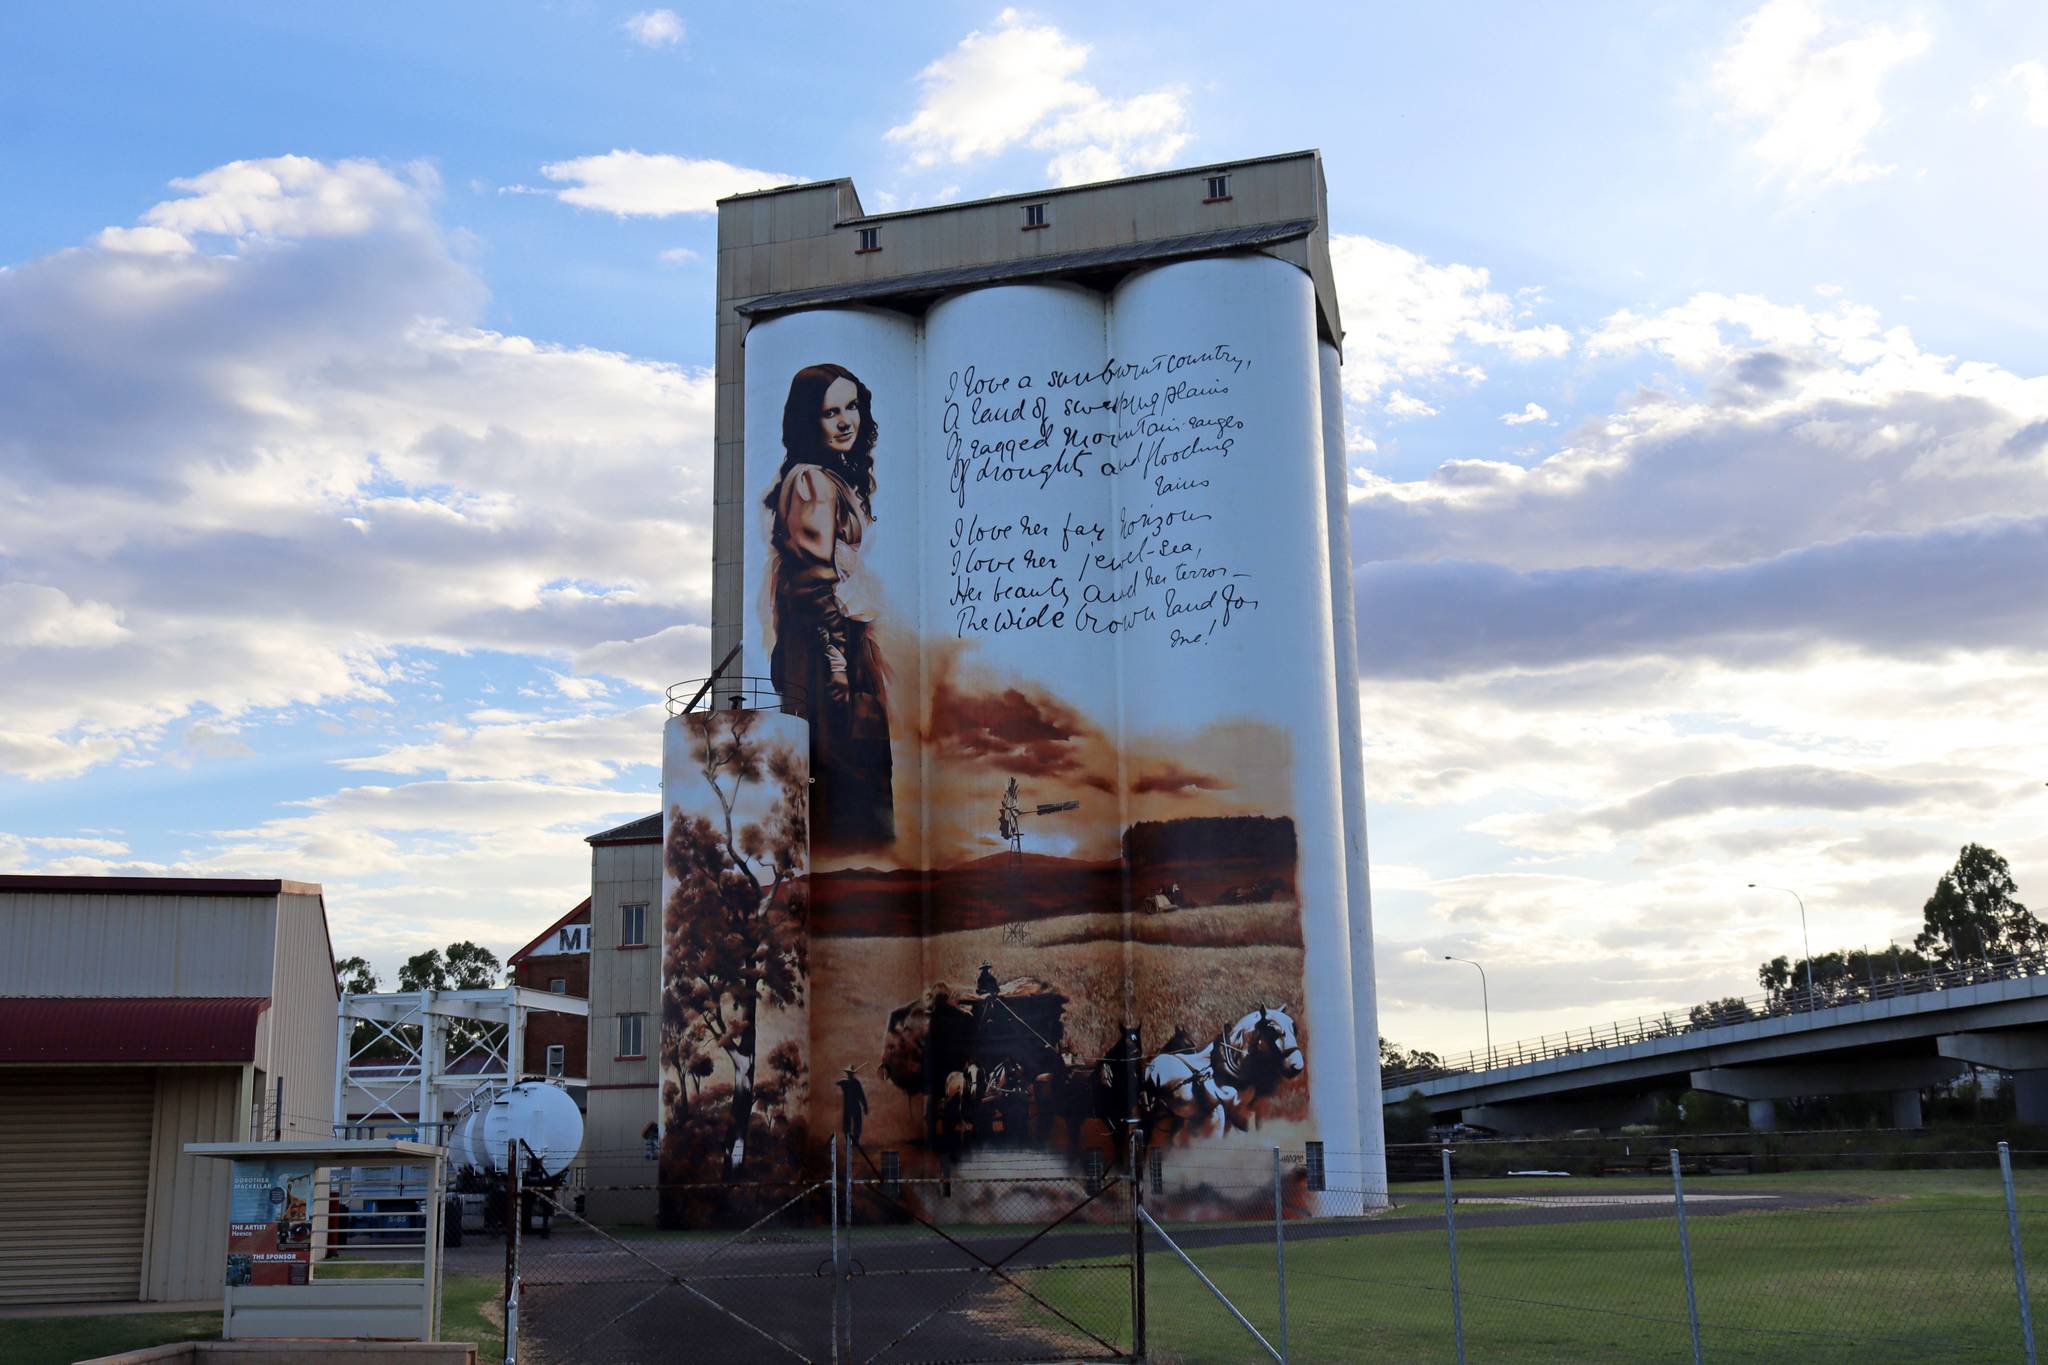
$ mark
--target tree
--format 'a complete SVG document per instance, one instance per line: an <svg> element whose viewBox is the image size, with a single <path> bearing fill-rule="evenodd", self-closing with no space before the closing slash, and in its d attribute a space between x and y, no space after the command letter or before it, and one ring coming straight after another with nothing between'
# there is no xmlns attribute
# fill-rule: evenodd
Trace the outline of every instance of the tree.
<svg viewBox="0 0 2048 1365"><path fill-rule="evenodd" d="M500 977L504 970L501 963L492 952L473 942L465 940L450 944L443 954L454 989L490 989L500 984Z"/></svg>
<svg viewBox="0 0 2048 1365"><path fill-rule="evenodd" d="M378 992L380 985L380 978L364 957L350 956L336 961L333 967L342 991L353 994L368 994Z"/></svg>
<svg viewBox="0 0 2048 1365"><path fill-rule="evenodd" d="M1881 982L1926 971L1930 963L1920 952L1891 943L1878 950L1842 948L1811 958L1811 978L1820 996L1871 987ZM1803 991L1808 981L1809 959L1803 958L1793 960L1781 954L1757 966L1757 983L1774 995L1794 990Z"/></svg>
<svg viewBox="0 0 2048 1365"><path fill-rule="evenodd" d="M353 955L336 961L334 967L340 989L347 994L371 994L380 990L380 978L364 957ZM376 1025L368 1021L358 1021L351 1030L350 1053L353 1058L366 1059L381 1055L389 1055L393 1050L389 1040L380 1033Z"/></svg>
<svg viewBox="0 0 2048 1365"><path fill-rule="evenodd" d="M1964 845L1953 868L1943 874L1923 908L1924 930L1914 939L1915 948L1932 951L1936 962L1944 967L1995 956L2038 953L2048 946L2048 929L2016 897L2016 886L2005 859L1989 848L1973 843Z"/></svg>
<svg viewBox="0 0 2048 1365"><path fill-rule="evenodd" d="M430 949L408 958L398 971L399 989L404 991L489 989L497 986L501 965L493 953L471 941L464 940L449 944L445 950Z"/></svg>
<svg viewBox="0 0 2048 1365"><path fill-rule="evenodd" d="M482 990L496 987L501 968L498 958L486 948L465 939L447 945L445 950L429 949L408 958L397 973L400 991L442 990ZM459 1020L448 1024L447 1052L450 1057L459 1057L483 1045L496 1050L503 1041L504 1027ZM410 1026L401 1026L408 1039L418 1035ZM510 1063L515 1069L522 1064L522 1059L513 1058Z"/></svg>
<svg viewBox="0 0 2048 1365"><path fill-rule="evenodd" d="M1689 1023L1693 1029L1714 1028L1745 1021L1755 1016L1748 1004L1739 997L1728 997L1720 1000L1693 1005L1688 1012Z"/></svg>
<svg viewBox="0 0 2048 1365"><path fill-rule="evenodd" d="M757 1099L785 1108L796 1073L780 1074L757 1096L756 1070L760 1014L765 1006L792 1008L802 1004L807 976L805 859L808 846L808 788L801 759L789 742L756 736L757 712L713 711L691 716L689 726L697 766L721 813L717 821L672 805L664 858L677 883L666 913L664 991L680 1027L663 1031L664 1061L695 1077L699 1059L712 1049L722 1052L734 1075L721 1150L727 1177L743 1168L754 1131ZM744 821L739 813L744 793L760 817ZM766 787L766 804L755 802L751 788Z"/></svg>
<svg viewBox="0 0 2048 1365"><path fill-rule="evenodd" d="M448 989L448 973L440 949L428 949L407 959L401 966L398 975L398 990L413 992L430 989Z"/></svg>
<svg viewBox="0 0 2048 1365"><path fill-rule="evenodd" d="M1379 1056L1382 1085L1390 1083L1390 1078L1402 1072L1442 1066L1439 1054L1420 1050L1409 1051L1384 1037L1379 1037Z"/></svg>

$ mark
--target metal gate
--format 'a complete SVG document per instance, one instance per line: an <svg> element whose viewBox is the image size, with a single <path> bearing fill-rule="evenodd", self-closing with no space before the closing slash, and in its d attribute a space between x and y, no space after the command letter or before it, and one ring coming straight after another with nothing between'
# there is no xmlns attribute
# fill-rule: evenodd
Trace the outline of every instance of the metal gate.
<svg viewBox="0 0 2048 1365"><path fill-rule="evenodd" d="M1132 1185L1120 1176L896 1179L857 1155L849 1171L835 1144L830 1178L800 1186L744 1185L664 1188L662 1196L687 1229L750 1218L740 1232L599 1228L544 1191L531 1198L551 1220L545 1238L515 1219L506 1270L512 1359L546 1365L601 1361L637 1365L693 1359L928 1365L950 1362L1132 1360L1143 1355L1140 1250Z"/></svg>
<svg viewBox="0 0 2048 1365"><path fill-rule="evenodd" d="M709 1205L753 1219L739 1231L663 1231L601 1228L574 1213L563 1201L542 1193L537 1201L552 1221L545 1238L513 1221L516 1250L508 1259L508 1280L515 1291L507 1322L517 1322L507 1359L547 1365L599 1362L645 1365L684 1360L833 1361L835 1284L829 1231L831 1184L819 1181L800 1186L734 1185L662 1191L666 1196Z"/></svg>
<svg viewBox="0 0 2048 1365"><path fill-rule="evenodd" d="M1141 1249L1132 1184L1121 1177L1040 1176L902 1179L886 1177L859 1153L844 1186L845 1223L841 1359L861 1365L938 1365L942 1362L1133 1360L1143 1355Z"/></svg>

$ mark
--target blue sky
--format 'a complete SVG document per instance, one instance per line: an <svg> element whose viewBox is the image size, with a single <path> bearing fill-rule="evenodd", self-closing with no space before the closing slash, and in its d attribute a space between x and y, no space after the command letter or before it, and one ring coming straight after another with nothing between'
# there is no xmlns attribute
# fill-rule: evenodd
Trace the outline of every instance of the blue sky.
<svg viewBox="0 0 2048 1365"><path fill-rule="evenodd" d="M1344 315L1381 996L1389 1035L1445 1049L1479 1037L1469 984L1436 960L1454 951L1493 967L1496 1036L1536 1032L1752 988L1753 963L1792 946L1787 908L1744 881L1799 885L1820 947L1909 933L1932 882L1967 838L2000 847L2026 890L2048 870L2048 617L2039 600L2048 547L2048 278L2037 245L2048 198L2048 13L2023 5L1694 5L1256 8L1111 6L642 9L631 4L12 7L0 26L0 701L0 861L17 870L179 870L301 876L327 885L337 946L384 964L458 936L511 949L582 894L585 833L652 808L658 689L707 663L712 201L788 178L852 175L871 210L1311 146L1324 151Z"/></svg>

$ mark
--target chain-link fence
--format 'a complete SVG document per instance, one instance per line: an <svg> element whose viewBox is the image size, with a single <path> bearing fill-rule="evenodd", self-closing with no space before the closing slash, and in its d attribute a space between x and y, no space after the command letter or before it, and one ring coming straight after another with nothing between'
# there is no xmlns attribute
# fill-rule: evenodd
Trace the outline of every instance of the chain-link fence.
<svg viewBox="0 0 2048 1365"><path fill-rule="evenodd" d="M683 1359L821 1361L834 1359L834 1290L830 1184L823 1180L799 1185L745 1183L608 1191L619 1195L643 1194L692 1209L691 1229L723 1225L722 1231L659 1232L649 1227L602 1227L575 1213L572 1203L545 1191L535 1200L549 1221L545 1237L529 1224L516 1246L516 1359L543 1365L577 1362L665 1362Z"/></svg>
<svg viewBox="0 0 2048 1365"><path fill-rule="evenodd" d="M858 1153L847 1191L846 1361L877 1362L1125 1360L1137 1356L1133 1208L1131 1183L1113 1174L907 1179L887 1172Z"/></svg>
<svg viewBox="0 0 2048 1365"><path fill-rule="evenodd" d="M1382 1187L1346 1175L1338 1156L1269 1155L1266 1223L1175 1221L1173 1195L1147 1196L1160 1224L1149 1236L1146 1293L1151 1359L1163 1361L1770 1360L2033 1360L2024 1253L2048 1250L2048 1152L2011 1152L2009 1181L1998 1148L1900 1153L1736 1151L1725 1141L1696 1154L1679 1138L1610 1143L1595 1158L1559 1163L1555 1147L1492 1142L1391 1152L1394 1182ZM1252 1163L1178 1158L1165 1174L1211 1188L1257 1183Z"/></svg>
<svg viewBox="0 0 2048 1365"><path fill-rule="evenodd" d="M830 1178L799 1186L730 1184L593 1188L584 1199L616 1207L633 1195L664 1226L602 1226L575 1212L571 1201L541 1192L537 1201L551 1217L546 1237L529 1227L508 1260L517 1356L522 1362L816 1361L935 1365L940 1362L1130 1360L1140 1356L1132 1184L1117 1173L912 1177L857 1152L850 1169L836 1159Z"/></svg>
<svg viewBox="0 0 2048 1365"><path fill-rule="evenodd" d="M1816 1151L1774 1134L1767 1139L1654 1137L1564 1145L1489 1141L1390 1150L1388 1183L1363 1159L1311 1149L1154 1150L1127 1168L1070 1175L983 1168L972 1178L911 1174L862 1153L813 1185L641 1187L641 1196L689 1231L594 1225L561 1199L546 1238L530 1230L518 1250L517 1359L545 1364L690 1360L899 1362L1105 1360L1201 1361L1506 1360L2032 1360L2028 1253L2048 1249L2048 1152L1979 1146L1862 1153L1840 1135Z"/></svg>

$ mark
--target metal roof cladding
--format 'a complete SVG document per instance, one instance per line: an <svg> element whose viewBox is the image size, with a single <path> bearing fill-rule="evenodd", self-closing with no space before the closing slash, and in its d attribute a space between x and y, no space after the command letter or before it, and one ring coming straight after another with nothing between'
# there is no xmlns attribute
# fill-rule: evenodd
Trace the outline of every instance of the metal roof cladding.
<svg viewBox="0 0 2048 1365"><path fill-rule="evenodd" d="M166 998L120 997L0 997L0 1063L92 1063L253 1062L258 1020L271 1001L264 997Z"/></svg>
<svg viewBox="0 0 2048 1365"><path fill-rule="evenodd" d="M282 895L322 895L320 884L281 879L33 874L0 874L0 892L77 892L106 895L160 895L267 898Z"/></svg>
<svg viewBox="0 0 2048 1365"><path fill-rule="evenodd" d="M593 845L606 844L660 842L663 836L662 814L658 812L586 837L586 843Z"/></svg>
<svg viewBox="0 0 2048 1365"><path fill-rule="evenodd" d="M1014 260L936 270L760 296L735 305L737 313L752 318L802 308L872 299L933 295L965 287L1033 279L1065 273L1150 264L1279 243L1310 235L1317 225L1314 218L1303 218L1214 230L1188 235Z"/></svg>

